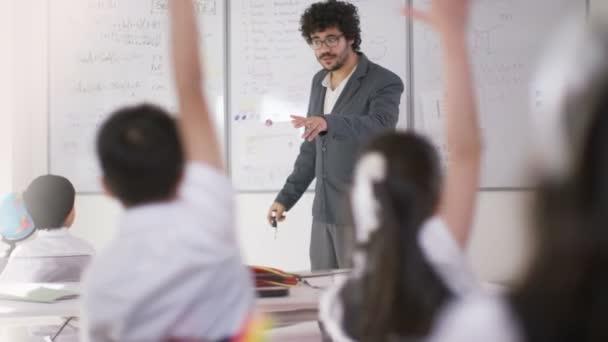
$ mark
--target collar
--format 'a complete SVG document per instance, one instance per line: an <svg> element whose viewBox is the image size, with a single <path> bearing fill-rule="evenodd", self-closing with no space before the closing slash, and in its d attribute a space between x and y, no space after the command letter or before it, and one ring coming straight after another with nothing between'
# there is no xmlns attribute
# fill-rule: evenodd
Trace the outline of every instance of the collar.
<svg viewBox="0 0 608 342"><path fill-rule="evenodd" d="M67 227L62 227L60 228L49 229L41 228L37 228L37 230L36 235L42 237L53 237L69 235L69 232Z"/></svg>
<svg viewBox="0 0 608 342"><path fill-rule="evenodd" d="M357 69L359 64L356 64L350 74L348 74L334 90L338 89L338 88L344 84L346 84L351 77ZM322 81L321 85L326 88L330 87L331 72L328 72Z"/></svg>
<svg viewBox="0 0 608 342"><path fill-rule="evenodd" d="M369 68L369 64L371 63L368 59L365 54L361 53L357 53L359 54L359 59L357 65L353 70L352 76L356 79L362 78L366 75ZM321 69L321 75L323 75L323 80L327 77L330 72L324 69Z"/></svg>

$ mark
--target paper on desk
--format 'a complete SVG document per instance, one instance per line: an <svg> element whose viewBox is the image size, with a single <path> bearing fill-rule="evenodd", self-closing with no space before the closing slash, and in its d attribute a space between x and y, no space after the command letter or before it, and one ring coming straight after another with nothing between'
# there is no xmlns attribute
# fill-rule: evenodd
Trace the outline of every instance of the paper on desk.
<svg viewBox="0 0 608 342"><path fill-rule="evenodd" d="M79 292L71 290L67 290L60 287L48 286L43 286L35 284L4 284L0 286L0 300L8 300L32 302L47 303L51 303L59 300L72 299L79 296Z"/></svg>

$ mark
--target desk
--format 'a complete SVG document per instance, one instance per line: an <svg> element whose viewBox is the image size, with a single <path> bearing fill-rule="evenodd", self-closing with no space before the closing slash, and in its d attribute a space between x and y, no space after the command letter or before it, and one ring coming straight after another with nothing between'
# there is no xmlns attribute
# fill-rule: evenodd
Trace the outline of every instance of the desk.
<svg viewBox="0 0 608 342"><path fill-rule="evenodd" d="M266 298L256 298L256 308L259 312L272 315L276 326L284 326L317 319L318 304L322 289L318 289L302 284L290 288L290 295L286 297ZM0 324L29 324L34 320L47 319L55 321L57 317L78 317L80 313L80 299L63 300L52 303L38 303L4 300L0 300ZM325 287L333 282L333 275L306 279L314 286ZM65 289L78 291L80 284L76 283L63 283Z"/></svg>
<svg viewBox="0 0 608 342"><path fill-rule="evenodd" d="M295 340L296 336L298 341L320 341L320 335L316 321L318 316L318 305L323 289L315 288L304 284L300 284L290 289L290 295L286 297L268 298L256 298L256 308L259 312L270 315L274 321L273 330L269 331L269 337L271 341ZM0 300L0 337L2 337L1 327L52 324L61 324L60 317L76 317L80 315L80 299L71 299L48 304ZM342 275L329 274L325 276L305 279L313 286L322 288L333 284L334 278ZM482 283L482 290L495 294L504 292L505 288L489 283ZM78 290L80 284L74 283L64 284L66 289L73 290Z"/></svg>
<svg viewBox="0 0 608 342"><path fill-rule="evenodd" d="M41 339L41 336L46 336L50 333L54 333L65 321L65 317L77 317L80 313L80 302L77 298L49 303L38 303L7 300L0 300L0 341L32 341L34 335ZM63 284L36 284L38 285L50 285L53 287L60 285L65 289L73 291L79 291L80 287L80 283L65 283ZM67 335L68 328L62 332L62 340L71 341L78 341L78 336L73 332ZM32 282L26 285L35 285ZM37 327L31 330L30 327Z"/></svg>
<svg viewBox="0 0 608 342"><path fill-rule="evenodd" d="M304 280L306 284L301 282L296 286L290 288L290 293L288 297L268 298L258 298L256 301L256 308L261 312L270 315L274 321L274 327L282 327L299 323L312 321L316 321L318 316L318 309L319 301L324 289L333 284L336 278L346 276L345 270L337 270L336 271L320 272L312 272L298 273Z"/></svg>
<svg viewBox="0 0 608 342"><path fill-rule="evenodd" d="M38 318L57 317L75 317L80 315L80 303L79 299L71 299L69 300L63 300L52 303L39 303L18 301L6 300L0 300L0 320L4 320L8 319L13 320ZM67 290L79 291L80 287L80 283L48 284L41 284L41 286L50 285L54 287L60 285ZM35 285L32 283L28 283L28 285Z"/></svg>
<svg viewBox="0 0 608 342"><path fill-rule="evenodd" d="M280 327L308 321L316 321L318 314L318 305L322 290L320 289L315 289L305 285L300 284L291 288L289 296L285 297L269 298L258 298L256 301L256 309L260 312L272 316L274 327Z"/></svg>

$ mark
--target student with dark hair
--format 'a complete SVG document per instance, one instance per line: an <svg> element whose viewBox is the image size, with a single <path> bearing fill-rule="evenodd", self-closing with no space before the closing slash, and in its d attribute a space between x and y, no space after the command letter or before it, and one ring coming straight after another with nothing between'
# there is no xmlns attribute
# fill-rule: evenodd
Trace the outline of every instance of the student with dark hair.
<svg viewBox="0 0 608 342"><path fill-rule="evenodd" d="M7 265L0 275L0 281L7 282L73 282L80 281L82 273L89 263L95 252L92 246L87 242L70 234L68 229L72 226L75 216L75 189L69 180L63 177L54 175L44 175L33 180L23 195L24 204L36 228L34 236L27 240L19 243L10 255Z"/></svg>
<svg viewBox="0 0 608 342"><path fill-rule="evenodd" d="M285 220L284 213L293 207L315 178L316 182L311 233L310 254L311 266L313 270L351 267L347 247L347 233L350 229L350 221L347 208L347 189L351 186L356 156L362 146L374 135L395 128L398 120L401 95L404 89L401 79L394 73L370 61L360 50L361 38L359 17L356 6L343 1L328 0L312 4L305 11L300 20L300 32L310 46L323 69L313 76L307 117L292 116L295 128L306 127L303 141L293 171L268 211L268 222Z"/></svg>
<svg viewBox="0 0 608 342"><path fill-rule="evenodd" d="M328 291L321 302L320 314L322 325L333 341L422 341L431 333L434 322L441 308L452 299L463 295L476 288L476 282L463 251L470 235L480 171L481 141L471 73L467 54L466 33L470 3L466 0L433 0L428 12L409 11L417 18L424 19L437 31L441 40L446 99L446 130L449 161L443 178L437 150L424 138L413 133L388 133L372 139L357 162L351 200L355 231L354 269L349 277Z"/></svg>
<svg viewBox="0 0 608 342"><path fill-rule="evenodd" d="M500 297L472 295L448 309L439 324L433 341L466 342L488 341L505 342L533 342L540 341L563 342L593 342L608 341L608 327L606 323L608 275L608 27L605 23L593 23L584 35L570 27L567 34L559 35L542 66L537 82L552 95L544 99L544 109L536 113L534 117L537 185L533 216L533 256L527 269L510 293Z"/></svg>
<svg viewBox="0 0 608 342"><path fill-rule="evenodd" d="M237 336L250 321L254 302L254 289L250 272L243 264L235 232L233 190L225 171L202 85L203 76L199 62L199 41L192 0L169 1L173 63L179 111L177 120L158 107L145 105L123 108L112 114L99 130L97 148L103 174L103 183L107 193L119 200L125 208L117 235L95 261L87 275L84 287L84 330L89 341L165 341L171 339L185 339L217 341Z"/></svg>
<svg viewBox="0 0 608 342"><path fill-rule="evenodd" d="M104 186L108 193L119 199L126 207L130 207L153 202L160 202L172 199L177 195L177 186L180 181L184 165L184 154L179 138L177 123L164 109L150 104L143 104L122 108L113 113L100 129L97 140L97 151L102 169Z"/></svg>

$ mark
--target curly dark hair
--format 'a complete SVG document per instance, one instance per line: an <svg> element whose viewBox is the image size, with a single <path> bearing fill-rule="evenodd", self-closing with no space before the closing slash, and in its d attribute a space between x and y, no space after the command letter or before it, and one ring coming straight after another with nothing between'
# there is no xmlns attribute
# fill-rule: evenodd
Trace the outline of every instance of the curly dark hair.
<svg viewBox="0 0 608 342"><path fill-rule="evenodd" d="M356 6L343 1L329 0L327 1L315 3L306 9L300 20L300 30L302 35L308 44L311 44L311 35L315 33L331 27L337 27L344 35L347 40L353 40L352 47L354 51L359 51L361 42L361 38L360 21Z"/></svg>

